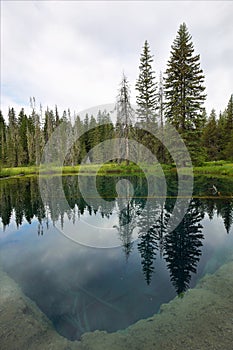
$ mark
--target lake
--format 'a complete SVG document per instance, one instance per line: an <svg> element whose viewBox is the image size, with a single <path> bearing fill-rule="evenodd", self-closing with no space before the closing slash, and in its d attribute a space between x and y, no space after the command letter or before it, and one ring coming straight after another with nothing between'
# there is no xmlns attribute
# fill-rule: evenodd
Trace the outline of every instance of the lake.
<svg viewBox="0 0 233 350"><path fill-rule="evenodd" d="M97 177L96 183L98 195L94 194L92 177L83 176L81 180L76 176L63 176L63 187L68 207L59 199L58 184L58 177L53 176L42 179L49 188L48 199L41 200L38 181L35 177L0 180L0 218L0 264L5 272L16 281L26 295L33 300L52 322L57 331L65 337L71 340L79 339L83 333L96 330L104 330L111 332L125 328L139 320L151 316L159 311L161 304L167 303L177 295L181 297L189 289L194 287L205 274L214 272L227 261L233 252L233 178L221 178L195 177L193 195L185 215L176 228L169 230L174 215L173 211L177 197L177 180L176 176L168 177L166 197L157 195L148 197L148 183L144 177ZM185 198L180 198L178 204L181 208ZM161 181L157 178L158 187ZM215 186L219 193L214 190Z"/></svg>

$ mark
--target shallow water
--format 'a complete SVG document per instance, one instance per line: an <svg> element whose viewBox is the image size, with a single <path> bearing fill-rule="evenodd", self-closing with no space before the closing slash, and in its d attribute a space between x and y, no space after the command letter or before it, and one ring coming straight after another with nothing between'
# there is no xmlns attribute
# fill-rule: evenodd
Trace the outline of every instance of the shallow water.
<svg viewBox="0 0 233 350"><path fill-rule="evenodd" d="M194 193L185 217L176 229L169 233L177 192L177 179L172 177L168 182L167 198L158 195L147 199L148 187L145 179L134 177L126 179L131 182L119 182L119 178L97 177L98 194L104 201L93 195L92 178L84 177L81 186L86 195L85 200L80 192L77 176L65 176L63 180L63 187L69 207L60 201L56 177L47 178L51 195L44 204L40 198L37 180L33 178L2 180L0 184L1 197L0 212L1 219L0 244L1 264L3 268L21 287L25 294L29 296L52 321L59 333L72 340L80 338L81 334L98 329L111 332L124 328L140 319L150 316L159 311L160 305L173 299L176 294L182 295L189 288L194 287L199 279L207 273L213 272L226 261L233 251L233 200L232 195L233 183L232 179L211 179L199 177L195 179ZM219 190L221 195L215 195L212 190L214 184ZM181 198L179 204L181 208L185 199ZM157 184L160 189L159 178Z"/></svg>

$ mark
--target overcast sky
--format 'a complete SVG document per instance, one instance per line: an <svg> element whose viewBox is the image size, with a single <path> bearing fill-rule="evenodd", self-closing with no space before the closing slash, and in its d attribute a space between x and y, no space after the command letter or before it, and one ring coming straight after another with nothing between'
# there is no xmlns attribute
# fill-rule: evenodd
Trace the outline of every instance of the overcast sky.
<svg viewBox="0 0 233 350"><path fill-rule="evenodd" d="M76 112L97 105L115 102L123 70L130 81L132 101L135 104L135 82L137 78L140 55L145 40L149 41L151 51L154 55L154 69L158 78L160 70L164 71L170 55L171 45L175 38L180 24L185 22L192 37L196 54L201 54L201 66L206 78L205 83L207 95L206 107L208 113L213 107L218 112L226 107L233 89L233 1L128 1L88 1L8 1L1 1L1 108L5 114L9 106L15 107L18 113L21 107L29 107L29 96L35 96L38 106L40 102L45 109L47 105L52 108L57 104L60 110L69 108Z"/></svg>

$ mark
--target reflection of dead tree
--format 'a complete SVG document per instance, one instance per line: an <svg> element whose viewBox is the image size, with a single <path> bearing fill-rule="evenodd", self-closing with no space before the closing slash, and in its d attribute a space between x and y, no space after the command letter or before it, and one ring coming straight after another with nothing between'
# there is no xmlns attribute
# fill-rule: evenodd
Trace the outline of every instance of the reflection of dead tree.
<svg viewBox="0 0 233 350"><path fill-rule="evenodd" d="M137 212L135 204L132 198L132 194L130 190L130 182L123 180L120 182L118 182L118 194L119 196L117 200L117 205L119 209L118 218L119 216L119 226L115 225L114 227L118 230L119 236L122 242L123 247L127 260L132 250L133 244L132 238L133 232L137 225L136 218Z"/></svg>
<svg viewBox="0 0 233 350"><path fill-rule="evenodd" d="M154 271L154 262L156 258L156 252L158 249L158 245L157 240L156 231L153 227L156 218L157 212L157 204L155 199L149 199L147 198L144 209L140 216L138 223L139 231L139 238L138 249L140 253L141 257L142 268L144 276L148 285L150 284L151 278Z"/></svg>
<svg viewBox="0 0 233 350"><path fill-rule="evenodd" d="M37 229L38 236L43 236L44 231L43 233L43 231L44 227L43 229L43 225L40 221L38 224L38 231Z"/></svg>
<svg viewBox="0 0 233 350"><path fill-rule="evenodd" d="M122 242L123 249L127 260L131 252L133 247L133 243L132 238L133 232L136 227L136 221L134 217L134 208L132 204L132 202L128 202L128 203L125 208L120 211L119 214L119 226L115 225L114 227L118 230L119 236Z"/></svg>
<svg viewBox="0 0 233 350"><path fill-rule="evenodd" d="M155 224L152 225L152 230L156 232L156 236L158 241L158 247L160 252L160 256L164 255L163 254L164 248L164 242L165 236L167 232L167 226L170 216L170 215L165 209L163 205L161 205L161 211L156 220Z"/></svg>

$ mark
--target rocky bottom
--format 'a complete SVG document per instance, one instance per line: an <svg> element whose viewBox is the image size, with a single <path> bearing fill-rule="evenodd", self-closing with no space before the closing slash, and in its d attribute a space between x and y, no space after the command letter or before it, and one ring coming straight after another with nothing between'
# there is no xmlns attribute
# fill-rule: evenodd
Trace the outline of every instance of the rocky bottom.
<svg viewBox="0 0 233 350"><path fill-rule="evenodd" d="M19 286L0 269L0 350L58 350L62 349L91 350L169 350L233 350L233 256L230 261L217 270L214 274L204 276L194 289L187 291L183 298L176 298L167 304L162 305L159 313L147 319L141 320L124 330L109 334L102 331L97 331L90 333L85 333L80 341L71 342L58 334L49 320L39 309L36 304L24 295Z"/></svg>

